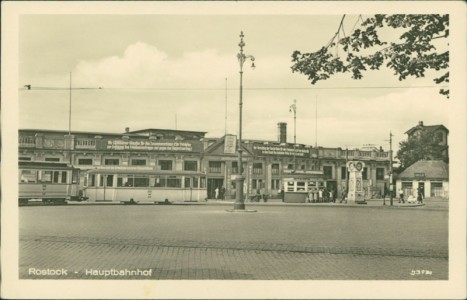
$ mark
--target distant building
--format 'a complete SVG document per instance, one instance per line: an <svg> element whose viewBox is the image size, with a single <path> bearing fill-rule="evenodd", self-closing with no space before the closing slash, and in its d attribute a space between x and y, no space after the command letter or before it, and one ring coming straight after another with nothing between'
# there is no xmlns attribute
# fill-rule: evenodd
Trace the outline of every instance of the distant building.
<svg viewBox="0 0 467 300"><path fill-rule="evenodd" d="M396 182L396 189L398 190L402 188L406 197L407 196L413 194L418 188L422 188L425 197L439 197L448 198L449 186L449 165L443 161L427 160L421 160L411 165L400 174Z"/></svg>
<svg viewBox="0 0 467 300"><path fill-rule="evenodd" d="M443 125L431 125L427 126L423 124L423 121L419 121L418 125L411 128L405 133L408 135L408 139L414 139L420 136L421 132L426 132L434 135L437 140L439 145L445 147L442 151L443 155L446 161L448 158L448 140L449 130ZM432 157L428 159L434 159Z"/></svg>
<svg viewBox="0 0 467 300"><path fill-rule="evenodd" d="M146 174L140 178L132 179L135 186L143 188L148 185L155 184L159 187L190 195L194 189L205 191L205 195L196 198L214 198L216 188L225 188L226 199L233 198L235 194L235 175L239 174L238 157L238 143L236 135L228 135L218 138L206 138L204 132L163 129L147 129L132 131L127 127L123 133L85 132L73 131L69 135L67 131L32 129L19 129L19 161L38 161L65 162L82 170L80 183L83 188L87 186L119 188L125 180L124 172L139 170ZM246 139L242 141L245 184L244 189L247 196L260 192L274 196L282 189L286 180L292 176L302 176L310 178L309 185L318 188L324 187L339 193L347 187L346 160L360 160L365 162L363 173L363 185L368 197L382 195L389 170L389 152L371 146L364 149L349 149L321 147L313 147L308 145L287 143L287 129L285 123L278 123L278 140L268 141L250 140ZM124 175L106 176L93 176L98 170L106 171L113 170ZM106 200L112 201L113 194L105 193Z"/></svg>

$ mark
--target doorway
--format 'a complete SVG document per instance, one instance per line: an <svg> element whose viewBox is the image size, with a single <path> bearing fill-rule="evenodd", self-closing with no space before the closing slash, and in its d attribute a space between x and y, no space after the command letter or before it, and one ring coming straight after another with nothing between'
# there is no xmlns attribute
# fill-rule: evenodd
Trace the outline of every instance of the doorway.
<svg viewBox="0 0 467 300"><path fill-rule="evenodd" d="M224 185L224 179L220 178L208 178L207 183L207 195L208 199L214 199L216 198L216 194L215 191L217 187L219 190L219 195L221 190Z"/></svg>

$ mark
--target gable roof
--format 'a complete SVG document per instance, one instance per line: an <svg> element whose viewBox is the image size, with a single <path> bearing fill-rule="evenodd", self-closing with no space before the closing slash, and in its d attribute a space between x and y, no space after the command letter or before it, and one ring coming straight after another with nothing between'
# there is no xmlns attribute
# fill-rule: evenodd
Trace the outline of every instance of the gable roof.
<svg viewBox="0 0 467 300"><path fill-rule="evenodd" d="M443 180L443 179L447 180L449 177L449 165L443 161L435 160L420 160L413 164L405 170L399 175L399 178L404 179L415 179L415 173L423 173L426 179L438 179Z"/></svg>
<svg viewBox="0 0 467 300"><path fill-rule="evenodd" d="M429 125L431 126L418 125L411 128L407 131L405 133L409 135L410 135L417 130L422 129L420 130L425 130L428 132L433 132L439 129L443 129L448 132L450 131L445 127L446 126L439 124L441 125Z"/></svg>

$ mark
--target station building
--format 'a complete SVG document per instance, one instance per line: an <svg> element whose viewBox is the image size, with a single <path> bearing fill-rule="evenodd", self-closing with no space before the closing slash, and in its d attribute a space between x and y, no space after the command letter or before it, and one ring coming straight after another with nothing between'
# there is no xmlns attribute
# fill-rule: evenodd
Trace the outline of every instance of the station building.
<svg viewBox="0 0 467 300"><path fill-rule="evenodd" d="M169 189L201 189L205 195L198 196L195 200L215 198L215 189L225 187L225 199L235 198L235 177L238 173L238 144L236 135L228 135L218 138L206 137L206 132L164 129L147 129L132 131L127 127L123 133L90 132L28 129L19 129L19 161L41 161L64 162L82 170L80 184L84 189L88 186L120 186L131 181L121 176L105 177L99 176L95 178L88 175L97 170L113 170L122 173L131 170L139 170L151 174L159 174L148 179L132 179L133 186L153 184ZM245 181L244 191L248 196L260 192L275 197L290 177L302 176L313 179L311 183L317 187L325 187L340 194L347 187L347 178L346 161L351 160L360 160L365 162L363 173L363 186L369 197L381 195L386 185L390 159L389 152L373 147L358 149L348 149L325 147L313 147L308 145L287 143L286 135L287 129L285 123L278 123L278 139L267 141L246 139L242 140L243 166Z"/></svg>

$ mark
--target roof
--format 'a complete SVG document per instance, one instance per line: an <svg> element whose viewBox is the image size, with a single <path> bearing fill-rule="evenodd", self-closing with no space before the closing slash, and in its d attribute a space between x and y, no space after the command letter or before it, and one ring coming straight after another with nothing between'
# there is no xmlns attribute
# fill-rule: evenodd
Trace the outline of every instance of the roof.
<svg viewBox="0 0 467 300"><path fill-rule="evenodd" d="M428 126L422 125L418 125L413 127L404 133L410 135L415 131L419 129L422 129L428 131L426 132L431 132L435 131L439 129L443 129L448 132L450 131L443 125L432 125Z"/></svg>
<svg viewBox="0 0 467 300"><path fill-rule="evenodd" d="M189 133L206 134L206 132L202 131L190 131L186 130L168 129L164 129L150 128L146 128L148 129L143 129L139 130L129 131L129 133L137 134L138 133L157 132L165 132L182 133Z"/></svg>
<svg viewBox="0 0 467 300"><path fill-rule="evenodd" d="M88 135L94 136L98 135L103 136L121 136L125 135L138 137L142 137L141 135L135 134L115 133L94 132L82 131L71 131L71 134L75 134ZM69 133L67 130L63 130L43 129L19 129L19 132L23 132L42 133L54 133L67 135Z"/></svg>
<svg viewBox="0 0 467 300"><path fill-rule="evenodd" d="M449 165L443 161L435 160L420 160L409 167L400 174L398 178L405 179L414 179L421 175L415 176L415 174L423 174L426 179L449 179Z"/></svg>

